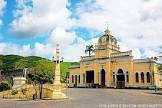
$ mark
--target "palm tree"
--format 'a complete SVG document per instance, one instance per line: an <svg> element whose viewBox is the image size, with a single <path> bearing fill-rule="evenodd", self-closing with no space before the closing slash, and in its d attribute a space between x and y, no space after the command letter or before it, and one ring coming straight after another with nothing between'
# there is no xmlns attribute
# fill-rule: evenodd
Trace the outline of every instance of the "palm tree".
<svg viewBox="0 0 162 108"><path fill-rule="evenodd" d="M157 57L162 58L162 52L161 50L160 54L161 55ZM162 50L162 47L161 45L160 48Z"/></svg>
<svg viewBox="0 0 162 108"><path fill-rule="evenodd" d="M90 54L94 52L94 48L93 45L87 45L86 48L85 53L87 53L89 54L90 57L92 55Z"/></svg>
<svg viewBox="0 0 162 108"><path fill-rule="evenodd" d="M158 57L151 57L152 60L157 61L158 61Z"/></svg>

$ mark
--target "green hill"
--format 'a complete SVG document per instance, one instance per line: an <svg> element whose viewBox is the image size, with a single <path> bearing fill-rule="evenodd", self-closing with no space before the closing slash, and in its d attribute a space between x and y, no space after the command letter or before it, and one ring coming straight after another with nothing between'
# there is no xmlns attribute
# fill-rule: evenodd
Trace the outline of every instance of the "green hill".
<svg viewBox="0 0 162 108"><path fill-rule="evenodd" d="M6 73L13 74L15 72L23 72L21 71L25 68L28 68L28 74L33 75L37 75L35 76L41 77L47 81L52 82L53 80L55 67L55 63L52 61L48 59L36 56L29 56L25 57L17 55L0 55L0 69L5 76ZM68 69L70 65L79 64L78 62L62 62L61 65L61 79L64 83L66 75L68 72L69 74L69 70Z"/></svg>

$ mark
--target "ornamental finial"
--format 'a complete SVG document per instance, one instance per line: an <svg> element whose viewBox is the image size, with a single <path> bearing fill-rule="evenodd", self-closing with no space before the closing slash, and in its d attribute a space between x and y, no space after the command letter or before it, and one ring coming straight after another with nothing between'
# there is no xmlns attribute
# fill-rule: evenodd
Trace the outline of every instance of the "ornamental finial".
<svg viewBox="0 0 162 108"><path fill-rule="evenodd" d="M105 35L110 35L110 31L107 26L107 29L105 31Z"/></svg>

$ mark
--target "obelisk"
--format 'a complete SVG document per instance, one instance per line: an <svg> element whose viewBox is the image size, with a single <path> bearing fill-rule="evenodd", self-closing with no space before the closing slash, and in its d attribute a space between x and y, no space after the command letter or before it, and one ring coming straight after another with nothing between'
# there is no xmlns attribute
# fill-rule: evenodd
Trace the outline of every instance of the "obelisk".
<svg viewBox="0 0 162 108"><path fill-rule="evenodd" d="M60 65L60 51L59 44L57 44L56 47L56 62L55 66L56 66L55 70L55 74L54 79L53 88L52 99L64 99L68 97L63 93L62 93L61 89L62 89L61 81L59 80L61 80Z"/></svg>
<svg viewBox="0 0 162 108"><path fill-rule="evenodd" d="M59 44L57 44L56 47L56 65L55 63L56 66L55 71L54 84L55 85L61 85L60 78L61 80L60 73L60 51Z"/></svg>

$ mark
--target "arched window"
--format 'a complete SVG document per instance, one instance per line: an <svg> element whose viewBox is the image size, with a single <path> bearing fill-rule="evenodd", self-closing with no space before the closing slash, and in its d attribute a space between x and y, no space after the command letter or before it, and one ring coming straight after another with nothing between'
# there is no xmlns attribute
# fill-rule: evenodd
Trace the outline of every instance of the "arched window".
<svg viewBox="0 0 162 108"><path fill-rule="evenodd" d="M129 74L130 73L126 72L126 80L128 84L129 82Z"/></svg>
<svg viewBox="0 0 162 108"><path fill-rule="evenodd" d="M74 83L74 76L72 74L72 83Z"/></svg>
<svg viewBox="0 0 162 108"><path fill-rule="evenodd" d="M150 83L150 74L151 73L147 72L147 83Z"/></svg>
<svg viewBox="0 0 162 108"><path fill-rule="evenodd" d="M139 76L137 72L136 75L136 82L139 82Z"/></svg>
<svg viewBox="0 0 162 108"><path fill-rule="evenodd" d="M80 74L78 77L78 83L80 83Z"/></svg>
<svg viewBox="0 0 162 108"><path fill-rule="evenodd" d="M141 76L141 83L144 83L144 73L142 71Z"/></svg>

